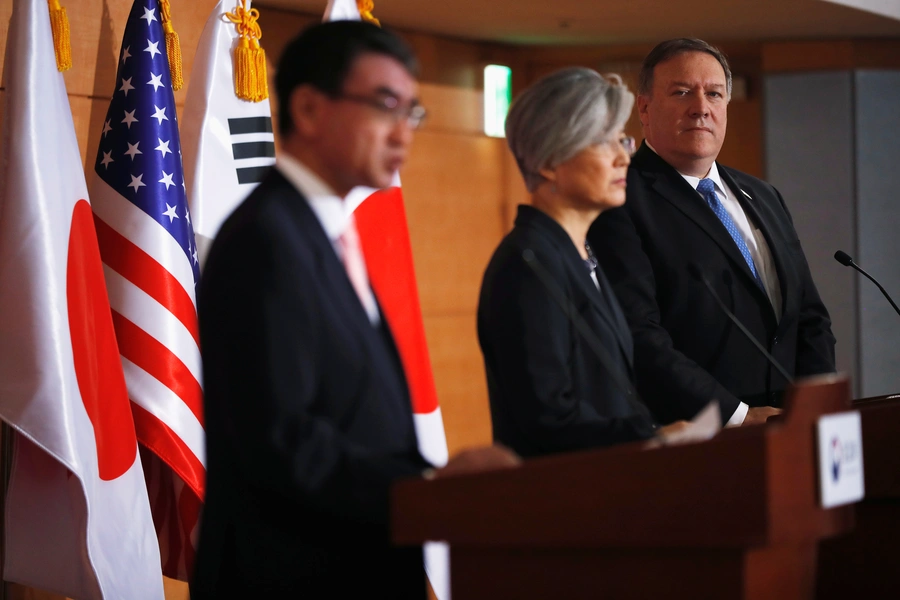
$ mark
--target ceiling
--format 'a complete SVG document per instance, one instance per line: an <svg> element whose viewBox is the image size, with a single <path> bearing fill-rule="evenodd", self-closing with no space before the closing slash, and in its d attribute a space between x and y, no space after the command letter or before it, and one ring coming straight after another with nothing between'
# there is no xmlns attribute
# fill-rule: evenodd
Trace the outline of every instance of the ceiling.
<svg viewBox="0 0 900 600"><path fill-rule="evenodd" d="M617 2L573 0L375 0L374 14L382 23L396 28L451 37L521 44L616 44L653 42L672 37L693 36L715 41L873 37L900 37L900 21L821 0L624 0ZM275 6L311 14L322 14L327 0L259 0L258 5ZM854 0L860 2L879 0Z"/></svg>

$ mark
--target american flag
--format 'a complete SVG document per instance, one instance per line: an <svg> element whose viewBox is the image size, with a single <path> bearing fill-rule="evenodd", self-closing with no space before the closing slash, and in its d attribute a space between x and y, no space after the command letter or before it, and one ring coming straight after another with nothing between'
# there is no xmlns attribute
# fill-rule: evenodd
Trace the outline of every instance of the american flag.
<svg viewBox="0 0 900 600"><path fill-rule="evenodd" d="M185 192L177 118L158 0L135 0L127 23L120 52L114 94L102 129L92 192L94 215L120 353L147 478L149 496L162 556L163 573L184 580L192 569L195 534L205 481L205 467L201 367L195 295L200 263Z"/></svg>

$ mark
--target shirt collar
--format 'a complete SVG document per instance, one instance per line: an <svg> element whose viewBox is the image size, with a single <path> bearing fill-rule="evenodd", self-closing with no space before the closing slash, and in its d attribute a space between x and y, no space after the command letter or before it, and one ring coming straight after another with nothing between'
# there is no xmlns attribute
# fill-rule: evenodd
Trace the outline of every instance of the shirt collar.
<svg viewBox="0 0 900 600"><path fill-rule="evenodd" d="M679 173L696 191L701 179L711 179L715 185L717 192L723 195L727 195L717 167L717 164L714 162L711 167L709 173L703 178L694 177L692 176Z"/></svg>
<svg viewBox="0 0 900 600"><path fill-rule="evenodd" d="M692 188L696 190L701 179L707 178L712 180L715 185L718 192L724 195L726 195L725 187L718 171L717 164L714 160L708 174L703 178L695 177L678 172L691 186ZM658 153L646 139L644 141L648 148L658 155Z"/></svg>
<svg viewBox="0 0 900 600"><path fill-rule="evenodd" d="M341 237L349 225L352 211L348 211L344 199L339 196L331 189L329 185L304 164L286 153L281 153L277 158L276 167L288 180L306 199L310 207L316 215L330 241L334 243Z"/></svg>

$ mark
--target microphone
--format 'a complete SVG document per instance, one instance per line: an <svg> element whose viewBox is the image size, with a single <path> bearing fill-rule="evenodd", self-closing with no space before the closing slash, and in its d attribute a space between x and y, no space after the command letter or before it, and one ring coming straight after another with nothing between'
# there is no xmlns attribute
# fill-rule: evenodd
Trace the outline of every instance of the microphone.
<svg viewBox="0 0 900 600"><path fill-rule="evenodd" d="M526 248L522 253L522 257L526 264L531 268L542 284L585 340L618 387L625 393L626 398L638 414L643 415L656 427L657 423L631 383L620 371L604 345L562 290L539 261L532 250Z"/></svg>
<svg viewBox="0 0 900 600"><path fill-rule="evenodd" d="M784 378L789 383L793 383L793 378L753 335L739 319L732 313L721 299L701 269L696 263L693 262L687 265L688 271L692 277L702 282L719 307L726 315L738 328L751 343L769 362Z"/></svg>
<svg viewBox="0 0 900 600"><path fill-rule="evenodd" d="M855 263L849 255L842 251L840 250L835 252L834 257L838 262L845 266L850 266L866 277L875 284L897 313L900 314L900 309L887 292L880 284L880 283Z"/></svg>

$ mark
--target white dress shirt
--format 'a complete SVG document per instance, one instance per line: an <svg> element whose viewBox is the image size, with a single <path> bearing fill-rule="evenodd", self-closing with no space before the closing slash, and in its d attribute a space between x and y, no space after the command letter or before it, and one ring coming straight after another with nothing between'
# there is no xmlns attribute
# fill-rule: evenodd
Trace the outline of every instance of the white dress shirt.
<svg viewBox="0 0 900 600"><path fill-rule="evenodd" d="M296 159L283 152L277 157L276 167L285 177L305 198L325 232L339 260L343 261L340 239L352 222L353 212L349 210L343 198L339 196L315 173ZM361 302L371 323L376 326L381 322L376 300L372 292L371 302ZM368 276L365 272L365 278L368 285ZM367 285L370 292L371 288Z"/></svg>

